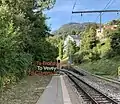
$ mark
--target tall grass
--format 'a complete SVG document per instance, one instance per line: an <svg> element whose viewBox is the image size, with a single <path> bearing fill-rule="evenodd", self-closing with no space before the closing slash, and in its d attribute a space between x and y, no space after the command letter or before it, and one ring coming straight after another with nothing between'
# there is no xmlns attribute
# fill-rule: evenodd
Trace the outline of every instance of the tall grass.
<svg viewBox="0 0 120 104"><path fill-rule="evenodd" d="M91 62L87 62L80 64L79 63L79 67L88 71L94 74L105 75L113 76L116 77L117 75L117 70L120 65L120 56L116 56L116 57L109 59L102 59L95 61Z"/></svg>

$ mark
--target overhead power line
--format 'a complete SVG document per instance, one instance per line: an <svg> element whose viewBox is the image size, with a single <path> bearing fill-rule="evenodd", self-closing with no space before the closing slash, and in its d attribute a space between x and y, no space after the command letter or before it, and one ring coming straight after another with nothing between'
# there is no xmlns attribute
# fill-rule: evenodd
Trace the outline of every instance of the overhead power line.
<svg viewBox="0 0 120 104"><path fill-rule="evenodd" d="M104 7L104 9L108 8L109 4L112 2L112 0L109 0L109 2L106 4L106 6ZM113 1L114 1L114 0Z"/></svg>
<svg viewBox="0 0 120 104"><path fill-rule="evenodd" d="M74 4L73 5L72 12L74 10L77 3L77 0L75 0ZM71 13L70 21L72 21L73 15Z"/></svg>
<svg viewBox="0 0 120 104"><path fill-rule="evenodd" d="M100 30L101 32L102 24L102 18L101 20L102 16L102 13L107 12L118 12L116 13L120 12L120 10L96 10L92 11L75 11L71 13L82 13L80 14L85 13L100 13Z"/></svg>
<svg viewBox="0 0 120 104"><path fill-rule="evenodd" d="M77 1L78 0L75 0L75 2L73 6L73 11L76 5Z"/></svg>
<svg viewBox="0 0 120 104"><path fill-rule="evenodd" d="M109 0L109 1L104 8L104 10L109 8L114 2L116 0ZM97 21L101 14L101 17L104 13L100 14L99 14L96 19L95 21L97 22Z"/></svg>

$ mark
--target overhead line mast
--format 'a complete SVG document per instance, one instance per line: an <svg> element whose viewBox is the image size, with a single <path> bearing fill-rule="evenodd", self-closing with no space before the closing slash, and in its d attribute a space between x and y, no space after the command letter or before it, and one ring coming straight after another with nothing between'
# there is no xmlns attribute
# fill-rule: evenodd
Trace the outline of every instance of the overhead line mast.
<svg viewBox="0 0 120 104"><path fill-rule="evenodd" d="M120 10L96 10L92 11L72 11L72 13L82 13L80 14L85 13L97 13L110 12L120 12Z"/></svg>
<svg viewBox="0 0 120 104"><path fill-rule="evenodd" d="M120 10L94 10L90 11L72 11L72 14L82 13L80 14L87 13L100 13L100 33L102 28L102 22L101 24L102 18L102 13L107 12L105 13L110 12L115 12L119 13L120 11Z"/></svg>

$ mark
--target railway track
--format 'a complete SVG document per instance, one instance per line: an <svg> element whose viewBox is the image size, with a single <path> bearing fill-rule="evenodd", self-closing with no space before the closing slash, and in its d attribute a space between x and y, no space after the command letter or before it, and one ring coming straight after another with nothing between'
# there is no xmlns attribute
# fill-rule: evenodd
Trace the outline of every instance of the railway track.
<svg viewBox="0 0 120 104"><path fill-rule="evenodd" d="M105 80L112 83L117 84L119 84L120 86L120 81L116 79L113 79L108 77L104 77L90 73L82 69L79 69L79 71L75 69L79 68L77 67L75 67L71 70L73 71L74 70L78 73L84 74L88 74L103 80Z"/></svg>
<svg viewBox="0 0 120 104"><path fill-rule="evenodd" d="M115 100L107 96L96 89L85 82L79 78L74 75L73 75L70 73L66 72L67 76L71 79L72 82L74 82L77 88L77 89L79 92L81 96L85 102L87 104L120 104L120 103L119 103Z"/></svg>

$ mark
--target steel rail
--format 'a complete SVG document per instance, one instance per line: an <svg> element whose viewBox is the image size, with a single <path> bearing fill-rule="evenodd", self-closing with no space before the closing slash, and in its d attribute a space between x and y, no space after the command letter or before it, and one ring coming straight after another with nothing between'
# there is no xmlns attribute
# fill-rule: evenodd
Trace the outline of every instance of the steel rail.
<svg viewBox="0 0 120 104"><path fill-rule="evenodd" d="M95 91L100 94L104 97L108 99L106 100L110 100L109 101L113 103L111 104L117 104L119 103L114 100L110 98L104 94L99 91L95 88L90 85L79 78L72 74L68 72L65 72L68 76L71 80L72 79L73 82L85 93L89 98L89 100L90 98L93 103L94 104L100 104L94 100L95 99L91 97L85 90L81 88L77 82L75 82L75 80L71 77L73 77L77 79L84 84ZM74 81L73 81L73 80L74 80Z"/></svg>
<svg viewBox="0 0 120 104"><path fill-rule="evenodd" d="M93 104L99 104L86 92L83 88L82 89L76 81L75 83L75 80L71 77L68 75L69 78L74 82L77 87L81 89L84 94L91 100Z"/></svg>

